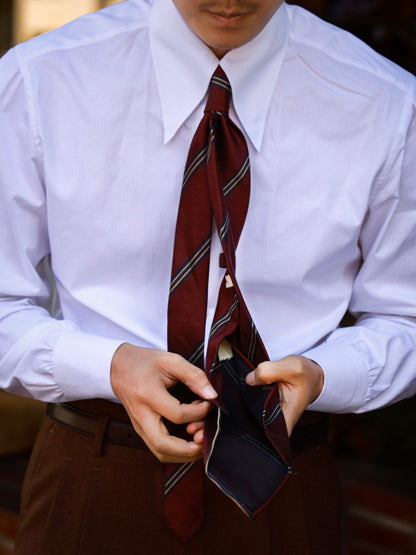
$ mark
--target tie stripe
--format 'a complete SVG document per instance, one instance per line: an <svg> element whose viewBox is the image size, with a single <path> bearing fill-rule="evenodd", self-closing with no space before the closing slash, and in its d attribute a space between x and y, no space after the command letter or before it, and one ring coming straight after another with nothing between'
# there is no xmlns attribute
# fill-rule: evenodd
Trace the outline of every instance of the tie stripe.
<svg viewBox="0 0 416 555"><path fill-rule="evenodd" d="M190 259L186 261L180 269L176 272L171 281L170 292L169 294L172 295L176 290L186 279L193 271L200 262L209 254L210 250L211 239L211 235L209 235L198 248L194 253Z"/></svg>
<svg viewBox="0 0 416 555"><path fill-rule="evenodd" d="M187 358L188 362L195 365L203 355L204 353L204 340L202 340L200 344L193 350Z"/></svg>
<svg viewBox="0 0 416 555"><path fill-rule="evenodd" d="M208 164L211 158L212 146L215 140L215 129L216 125L212 124L210 128L207 150L206 163Z"/></svg>
<svg viewBox="0 0 416 555"><path fill-rule="evenodd" d="M258 332L256 328L252 319L250 317L250 340L248 352L248 358L250 361L254 360L255 351L256 349L258 336Z"/></svg>
<svg viewBox="0 0 416 555"><path fill-rule="evenodd" d="M231 93L231 87L229 83L228 79L222 77L214 74L211 80L211 84L212 84L223 89L228 93Z"/></svg>
<svg viewBox="0 0 416 555"><path fill-rule="evenodd" d="M235 296L235 300L222 317L216 320L211 328L210 335L210 340L218 331L218 330L227 324L232 320L233 313L237 309L238 305L238 300L237 296Z"/></svg>
<svg viewBox="0 0 416 555"><path fill-rule="evenodd" d="M190 463L184 463L178 466L174 472L169 476L165 483L165 490L164 494L166 498L183 478L194 468L198 461Z"/></svg>
<svg viewBox="0 0 416 555"><path fill-rule="evenodd" d="M247 175L249 171L250 167L249 158L248 153L241 167L237 173L228 181L224 185L223 189L225 198L240 184L240 183Z"/></svg>
<svg viewBox="0 0 416 555"><path fill-rule="evenodd" d="M215 373L216 371L222 367L222 361L221 361L217 359L213 364L211 368L210 373L211 374Z"/></svg>
<svg viewBox="0 0 416 555"><path fill-rule="evenodd" d="M230 228L230 222L228 212L227 213L223 222L220 227L219 234L220 239L221 243L224 243L225 238Z"/></svg>
<svg viewBox="0 0 416 555"><path fill-rule="evenodd" d="M266 414L264 410L263 414L264 422L266 426L269 426L275 422L278 417L282 414L282 410L279 401L270 412L270 413L266 418Z"/></svg>
<svg viewBox="0 0 416 555"><path fill-rule="evenodd" d="M182 192L187 185L194 174L198 169L206 160L208 147L204 146L194 157L188 165L184 175L182 187Z"/></svg>

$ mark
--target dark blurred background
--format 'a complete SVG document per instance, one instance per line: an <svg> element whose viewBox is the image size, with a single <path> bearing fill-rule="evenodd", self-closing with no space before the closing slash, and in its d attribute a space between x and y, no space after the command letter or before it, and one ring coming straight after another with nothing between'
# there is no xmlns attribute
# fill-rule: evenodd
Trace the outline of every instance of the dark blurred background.
<svg viewBox="0 0 416 555"><path fill-rule="evenodd" d="M11 43L12 39L12 0L0 0L0 54L4 52L8 48Z"/></svg>
<svg viewBox="0 0 416 555"><path fill-rule="evenodd" d="M298 2L288 2L300 5L315 13L324 19L352 32L369 44L376 50L397 63L411 72L416 74L416 0L302 0Z"/></svg>
<svg viewBox="0 0 416 555"><path fill-rule="evenodd" d="M336 451L345 505L345 555L416 555L416 399L412 398L387 408L363 415L341 415L333 417L331 423L331 440ZM416 0L302 0L295 3L315 13L324 19L352 32L382 54L416 75ZM31 446L43 414L44 405L19 399L0 391L0 555L7 555L13 552L13 540L15 535L21 484ZM113 0L13 0L0 0L0 55L15 43L64 23L82 13L94 10L114 2Z"/></svg>

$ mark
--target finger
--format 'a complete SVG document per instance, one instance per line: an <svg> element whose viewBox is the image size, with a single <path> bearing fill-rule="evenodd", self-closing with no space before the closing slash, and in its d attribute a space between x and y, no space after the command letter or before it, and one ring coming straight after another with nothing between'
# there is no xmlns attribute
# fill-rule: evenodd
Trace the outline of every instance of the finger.
<svg viewBox="0 0 416 555"><path fill-rule="evenodd" d="M303 388L296 388L282 383L278 385L280 402L286 424L288 435L290 436L296 424L306 408L308 404L307 397L307 389Z"/></svg>
<svg viewBox="0 0 416 555"><path fill-rule="evenodd" d="M294 405L289 405L282 402L281 404L282 410L286 425L288 435L290 436L295 426L304 410Z"/></svg>
<svg viewBox="0 0 416 555"><path fill-rule="evenodd" d="M281 377L277 363L273 363L273 366L266 362L260 364L258 367L246 376L246 383L249 385L256 386L266 385L277 382ZM279 397L288 435L290 436L293 430L294 426L298 419L297 411L293 402L288 402L285 398L285 393L286 388L279 383Z"/></svg>
<svg viewBox="0 0 416 555"><path fill-rule="evenodd" d="M204 421L200 421L198 422L191 422L186 428L186 430L188 434L193 435L199 431L204 429Z"/></svg>
<svg viewBox="0 0 416 555"><path fill-rule="evenodd" d="M188 404L180 402L177 398L172 395L162 385L159 387L154 387L147 394L143 396L143 391L139 402L144 403L156 413L164 417L168 420L176 424L184 424L204 420L211 408L211 404L207 401L198 401Z"/></svg>
<svg viewBox="0 0 416 555"><path fill-rule="evenodd" d="M204 430L200 430L194 434L193 441L198 444L203 444L204 440Z"/></svg>
<svg viewBox="0 0 416 555"><path fill-rule="evenodd" d="M179 355L171 354L169 362L169 373L174 376L177 380L182 382L193 392L200 397L207 400L211 400L217 398L217 393L210 383L204 371L197 367L191 364Z"/></svg>
<svg viewBox="0 0 416 555"><path fill-rule="evenodd" d="M285 421L287 433L289 437L290 437L293 431L293 429L298 419L292 416L282 409Z"/></svg>
<svg viewBox="0 0 416 555"><path fill-rule="evenodd" d="M260 364L251 372L246 376L246 384L255 386L266 385L276 382L281 378L280 365L280 361L276 361L272 363L267 361Z"/></svg>
<svg viewBox="0 0 416 555"><path fill-rule="evenodd" d="M267 361L263 362L255 369L246 376L246 383L250 385L265 385L282 381L296 382L298 380L305 374L305 364L310 364L317 365L304 357L297 355L291 355L277 361Z"/></svg>
<svg viewBox="0 0 416 555"><path fill-rule="evenodd" d="M193 441L188 441L169 434L167 429L159 415L149 410L144 412L141 416L140 423L137 430L151 451L160 461L165 463L170 462L176 463L185 462L190 462L198 460L202 457L203 453L202 445Z"/></svg>

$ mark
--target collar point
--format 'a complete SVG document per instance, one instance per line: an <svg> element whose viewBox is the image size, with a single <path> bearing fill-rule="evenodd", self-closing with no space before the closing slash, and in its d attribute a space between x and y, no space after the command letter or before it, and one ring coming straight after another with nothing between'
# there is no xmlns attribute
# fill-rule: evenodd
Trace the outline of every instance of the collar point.
<svg viewBox="0 0 416 555"><path fill-rule="evenodd" d="M261 134L260 133L258 137L253 137L251 140L252 143L254 148L257 152L260 152L262 145L262 140L263 138Z"/></svg>
<svg viewBox="0 0 416 555"><path fill-rule="evenodd" d="M254 148L256 152L260 152L262 147L264 132L264 127L260 128L254 128L253 126L247 125L242 124L245 130L247 138L248 138L251 144Z"/></svg>

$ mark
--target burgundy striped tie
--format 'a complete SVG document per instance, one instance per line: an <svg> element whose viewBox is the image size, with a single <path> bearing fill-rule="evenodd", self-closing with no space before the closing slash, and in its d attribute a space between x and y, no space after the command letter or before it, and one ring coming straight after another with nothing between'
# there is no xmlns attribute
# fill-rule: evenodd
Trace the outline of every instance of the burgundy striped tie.
<svg viewBox="0 0 416 555"><path fill-rule="evenodd" d="M219 263L227 270L219 291L217 306L208 340L206 371L218 394L218 411L212 411L206 422L204 445L205 473L252 518L271 498L290 473L290 447L280 407L277 387L256 388L245 386L245 375L268 356L245 304L237 283L235 273L235 252L245 220L250 195L250 174L247 144L241 132L228 116L232 88L220 65L211 79L204 116L194 136L187 159L177 220L168 311L168 349L183 356L194 365L204 368L204 342L210 246L213 217L223 250ZM203 519L203 463L168 464L165 491L165 516L168 526L185 542L201 527ZM229 360L218 360L218 348L226 337L234 356ZM192 400L179 383L175 393L184 403ZM252 464L260 470L258 474L248 470Z"/></svg>

